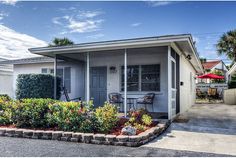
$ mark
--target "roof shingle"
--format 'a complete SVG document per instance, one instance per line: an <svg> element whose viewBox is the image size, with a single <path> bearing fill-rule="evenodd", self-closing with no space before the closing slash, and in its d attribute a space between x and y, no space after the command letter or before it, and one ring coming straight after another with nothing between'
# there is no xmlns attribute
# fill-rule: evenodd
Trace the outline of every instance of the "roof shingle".
<svg viewBox="0 0 236 158"><path fill-rule="evenodd" d="M202 64L205 70L206 69L211 69L222 61L218 60L216 61L210 61L203 63Z"/></svg>

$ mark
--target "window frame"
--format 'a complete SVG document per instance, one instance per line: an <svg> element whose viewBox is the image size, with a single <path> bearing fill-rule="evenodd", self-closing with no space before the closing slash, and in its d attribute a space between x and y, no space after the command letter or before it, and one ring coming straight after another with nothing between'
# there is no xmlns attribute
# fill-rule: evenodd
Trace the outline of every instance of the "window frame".
<svg viewBox="0 0 236 158"><path fill-rule="evenodd" d="M138 66L139 71L138 78L138 91L128 91L127 89L127 92L131 93L135 92L138 93L153 92L157 93L161 92L161 63L154 63L152 64L137 64L127 65L127 69L130 66ZM159 90L153 91L149 90L151 91L142 91L142 66L149 66L152 65L159 65ZM119 87L120 92L124 92L124 90L122 90L122 83L123 71L122 67L124 67L124 65L122 65L120 66L120 70L119 77L120 75L120 80L119 85L120 83L120 89Z"/></svg>
<svg viewBox="0 0 236 158"><path fill-rule="evenodd" d="M58 70L62 70L62 82L61 80L63 88L65 85L65 81L64 83L65 79L65 68L69 68L70 70L70 89L67 89L68 93L72 93L71 92L72 85L71 87L72 80L71 82L72 78L71 75L72 77L72 70L70 66L65 66L67 67L61 67L57 68L57 72ZM41 69L41 74L48 74L53 75L53 73L50 73L53 71L54 73L54 68L44 68L46 67L42 68ZM42 70L45 69L43 70L47 69L47 73L42 73Z"/></svg>

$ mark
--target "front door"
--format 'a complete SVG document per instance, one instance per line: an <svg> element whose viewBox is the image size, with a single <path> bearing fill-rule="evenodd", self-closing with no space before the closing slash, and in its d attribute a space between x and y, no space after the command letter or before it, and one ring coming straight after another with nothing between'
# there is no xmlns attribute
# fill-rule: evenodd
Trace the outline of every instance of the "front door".
<svg viewBox="0 0 236 158"><path fill-rule="evenodd" d="M176 116L176 95L177 91L176 86L176 62L174 58L172 58L171 61L171 116L172 118Z"/></svg>
<svg viewBox="0 0 236 158"><path fill-rule="evenodd" d="M107 67L91 67L90 70L90 96L93 100L94 106L97 107L102 106L107 99Z"/></svg>

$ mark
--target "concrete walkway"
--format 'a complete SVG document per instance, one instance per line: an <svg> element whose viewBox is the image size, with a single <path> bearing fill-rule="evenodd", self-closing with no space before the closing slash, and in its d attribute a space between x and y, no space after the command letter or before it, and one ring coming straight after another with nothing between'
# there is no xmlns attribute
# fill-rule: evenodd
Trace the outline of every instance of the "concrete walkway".
<svg viewBox="0 0 236 158"><path fill-rule="evenodd" d="M168 149L190 151L201 152L221 154L227 154L236 156L236 105L212 104L198 104L193 106L190 110L180 116L182 118L189 119L188 123L173 123L170 127L162 136L151 142L145 145L145 147L150 147Z"/></svg>

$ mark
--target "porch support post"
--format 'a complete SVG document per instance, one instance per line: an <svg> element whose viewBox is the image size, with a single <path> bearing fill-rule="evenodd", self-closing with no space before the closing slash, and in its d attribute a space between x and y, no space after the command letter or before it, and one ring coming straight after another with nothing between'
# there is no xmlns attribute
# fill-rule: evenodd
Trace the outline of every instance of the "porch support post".
<svg viewBox="0 0 236 158"><path fill-rule="evenodd" d="M167 56L168 60L168 119L171 120L171 115L172 117L171 110L171 102L172 104L171 99L172 101L171 92L171 46L168 46L168 58Z"/></svg>
<svg viewBox="0 0 236 158"><path fill-rule="evenodd" d="M127 117L127 49L125 49L124 56L124 109L125 117Z"/></svg>
<svg viewBox="0 0 236 158"><path fill-rule="evenodd" d="M90 100L90 61L89 52L87 52L86 57L86 62L87 60L86 65L86 98L87 104Z"/></svg>
<svg viewBox="0 0 236 158"><path fill-rule="evenodd" d="M54 99L57 99L57 55L55 55L54 62Z"/></svg>

